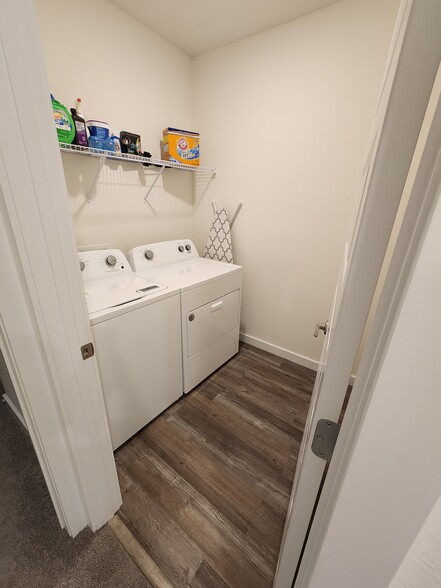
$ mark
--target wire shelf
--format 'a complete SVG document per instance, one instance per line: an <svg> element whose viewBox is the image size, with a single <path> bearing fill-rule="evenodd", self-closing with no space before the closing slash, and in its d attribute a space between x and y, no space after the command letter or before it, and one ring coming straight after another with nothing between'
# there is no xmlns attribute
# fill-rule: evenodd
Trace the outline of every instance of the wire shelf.
<svg viewBox="0 0 441 588"><path fill-rule="evenodd" d="M73 153L81 155L94 157L99 159L99 165L91 184L86 194L87 202L90 203L92 195L101 172L102 167L106 160L109 160L141 164L148 167L154 167L159 168L154 179L145 196L144 200L147 202L149 196L158 179L166 169L177 169L202 174L209 174L211 177L210 182L216 175L216 169L212 168L207 168L158 159L123 153L117 153L105 150L64 143L60 143L60 149L62 152Z"/></svg>
<svg viewBox="0 0 441 588"><path fill-rule="evenodd" d="M136 163L163 168L179 169L186 171L204 173L215 175L216 173L216 169L196 166L158 159L123 153L117 153L109 151L70 144L60 143L60 150L63 152L74 153L82 155L108 159L125 162Z"/></svg>

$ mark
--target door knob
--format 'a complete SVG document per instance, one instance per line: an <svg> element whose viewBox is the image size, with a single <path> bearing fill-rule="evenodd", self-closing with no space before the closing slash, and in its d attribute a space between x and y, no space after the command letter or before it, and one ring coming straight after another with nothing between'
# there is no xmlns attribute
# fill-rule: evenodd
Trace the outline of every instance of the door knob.
<svg viewBox="0 0 441 588"><path fill-rule="evenodd" d="M327 321L324 323L317 323L314 332L314 337L318 337L320 329L321 330L322 330L324 334L325 335L326 335L329 329L329 322Z"/></svg>

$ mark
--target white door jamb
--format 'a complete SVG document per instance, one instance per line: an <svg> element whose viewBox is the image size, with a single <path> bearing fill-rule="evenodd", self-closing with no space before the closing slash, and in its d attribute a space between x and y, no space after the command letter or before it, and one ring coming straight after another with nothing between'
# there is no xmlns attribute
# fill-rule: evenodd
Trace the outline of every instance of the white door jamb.
<svg viewBox="0 0 441 588"><path fill-rule="evenodd" d="M0 301L2 332L1 344L5 346L7 366L15 375L20 404L53 499L56 494L55 505L59 518L63 518L69 532L74 535L88 524L94 531L108 521L120 506L121 500L101 386L95 356L83 361L80 348L92 339L74 239L63 169L54 125L33 0L0 2L0 78L2 82L0 101L0 210L4 233L1 240L8 241L13 263L3 265L7 251L1 253L5 281L12 280Z"/></svg>
<svg viewBox="0 0 441 588"><path fill-rule="evenodd" d="M295 584L295 588L307 588L325 536L340 489L374 389L389 342L391 334L405 295L408 283L436 203L441 194L441 66L440 66L416 150L409 175L412 183L405 189L410 191L407 206L373 323L362 358L356 380L340 431L307 542Z"/></svg>

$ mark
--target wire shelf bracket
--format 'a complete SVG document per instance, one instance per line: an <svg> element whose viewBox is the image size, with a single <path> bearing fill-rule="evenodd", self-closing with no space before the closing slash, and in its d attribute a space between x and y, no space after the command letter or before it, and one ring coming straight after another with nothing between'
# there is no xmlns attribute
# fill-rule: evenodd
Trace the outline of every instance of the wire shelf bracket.
<svg viewBox="0 0 441 588"><path fill-rule="evenodd" d="M89 188L89 189L86 194L88 204L92 203L91 202L91 197L93 193L95 188L103 166L106 159L106 155L104 155L100 157L100 158L98 167L94 177Z"/></svg>
<svg viewBox="0 0 441 588"><path fill-rule="evenodd" d="M156 173L155 177L144 198L144 201L147 202L148 198L156 183L160 176L162 176L163 173L165 168L165 165L163 165L160 171Z"/></svg>
<svg viewBox="0 0 441 588"><path fill-rule="evenodd" d="M216 177L216 170L212 170L211 176L203 189L201 194L199 197L199 201L201 201L204 197L208 190L212 182ZM196 181L197 183L197 178Z"/></svg>

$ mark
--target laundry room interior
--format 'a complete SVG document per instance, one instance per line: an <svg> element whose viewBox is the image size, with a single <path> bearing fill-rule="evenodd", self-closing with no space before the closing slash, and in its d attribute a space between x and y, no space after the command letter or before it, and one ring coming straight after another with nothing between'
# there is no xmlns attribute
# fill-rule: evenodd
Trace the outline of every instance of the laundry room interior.
<svg viewBox="0 0 441 588"><path fill-rule="evenodd" d="M63 163L77 246L107 243L125 252L136 245L189 237L203 255L213 213L212 200L233 215L239 202L243 203L232 234L235 261L244 267L241 332L247 341L314 368L320 357L322 341L311 336L316 322L327 318L356 196L398 6L398 0L369 2L353 0L336 2L296 20L191 58L120 8L131 4L101 1L79 3L74 11L64 0L54 11L51 2L36 1L49 85L54 97L69 107L81 96L85 117L108 121L112 129L133 131L141 135L142 148L159 159L162 130L168 126L200 132L201 166L216 168L216 175L201 200L193 190L193 180L202 191L210 178L196 178L177 170L166 170L145 202L145 194L156 173L139 166L104 165L89 205L85 196L97 170L96 160L63 153ZM69 13L70 28L89 42L66 43L63 23Z"/></svg>
<svg viewBox="0 0 441 588"><path fill-rule="evenodd" d="M61 154L72 225L89 305L96 291L91 271L96 267L109 271L109 256L126 277L137 273L136 291L151 299L149 319L157 330L152 337L137 331L137 320L108 331L101 301L89 312L106 408L116 415L124 411L129 394L106 400L106 389L133 385L138 364L148 371L140 386L161 396L147 420L139 409L130 433L111 433L123 505L114 532L123 543L127 530L151 559L154 572L168 586L265 588L272 585L301 441L322 348L342 258L359 210L364 165L400 0L321 0L299 3L299 14L278 16L279 3L263 17L257 31L244 25L251 2L237 8L237 21L215 34L211 26L223 8L194 3L202 12L171 23L173 4L159 8L136 0L58 0L34 0L48 84L52 96L69 110L80 96L85 120L105 121L112 134L130 132L140 136L142 154L148 151L155 164L110 156L66 147ZM163 254L171 266L185 257L189 264L211 256L205 249L216 215L225 209L229 222L232 259L213 275L210 265L201 285L178 281L158 261ZM166 128L196 132L200 138L200 166L171 166L161 160L161 141ZM207 304L212 314L221 307L227 318L208 327L223 332L216 352L193 351L190 330ZM107 349L106 371L100 363L102 349ZM205 353L194 368L191 362L196 353ZM115 326L126 315L117 307ZM196 21L199 35L186 26ZM204 331L201 345L212 336ZM351 374L356 378L358 357ZM115 298L114 307L124 304Z"/></svg>

